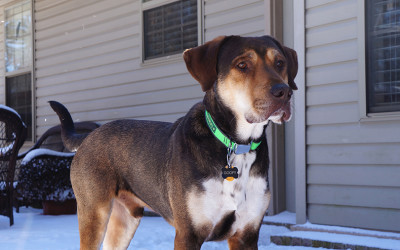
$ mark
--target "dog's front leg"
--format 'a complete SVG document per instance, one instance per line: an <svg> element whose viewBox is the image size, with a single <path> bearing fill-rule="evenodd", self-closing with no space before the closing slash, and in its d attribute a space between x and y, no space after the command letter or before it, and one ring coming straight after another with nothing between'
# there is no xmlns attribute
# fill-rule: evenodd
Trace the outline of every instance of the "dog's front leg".
<svg viewBox="0 0 400 250"><path fill-rule="evenodd" d="M184 233L177 230L176 232L174 244L174 250L200 250L201 246L204 241L198 238L194 233L190 232L186 232Z"/></svg>
<svg viewBox="0 0 400 250"><path fill-rule="evenodd" d="M257 246L259 235L259 230L252 229L248 229L241 232L239 232L235 233L232 237L228 239L229 249L232 250L257 250L258 248L258 244Z"/></svg>

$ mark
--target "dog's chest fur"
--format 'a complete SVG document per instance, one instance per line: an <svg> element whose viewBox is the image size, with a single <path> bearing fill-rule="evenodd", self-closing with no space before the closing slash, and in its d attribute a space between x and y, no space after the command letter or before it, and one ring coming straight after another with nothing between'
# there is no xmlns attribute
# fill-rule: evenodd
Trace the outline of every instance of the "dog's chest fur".
<svg viewBox="0 0 400 250"><path fill-rule="evenodd" d="M232 181L225 180L220 177L208 179L203 184L204 191L193 190L189 193L187 201L190 215L192 219L192 223L195 228L199 230L207 230L207 240L214 240L214 236L220 239L226 238L249 227L257 227L268 206L269 196L266 179L260 176L250 176L250 169L256 158L256 152L250 152L245 154L231 156L233 166L238 168L239 178ZM233 223L225 221L234 212Z"/></svg>

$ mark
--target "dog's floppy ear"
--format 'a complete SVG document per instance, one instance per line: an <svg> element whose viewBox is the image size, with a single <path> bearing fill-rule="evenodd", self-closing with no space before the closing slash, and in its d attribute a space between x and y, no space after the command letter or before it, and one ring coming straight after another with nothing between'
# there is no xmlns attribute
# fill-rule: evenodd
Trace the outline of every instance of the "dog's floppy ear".
<svg viewBox="0 0 400 250"><path fill-rule="evenodd" d="M194 48L188 49L184 51L183 55L187 68L189 72L201 85L202 89L204 92L212 88L213 84L217 79L217 60L219 48L226 37L224 36L220 36L202 45Z"/></svg>
<svg viewBox="0 0 400 250"><path fill-rule="evenodd" d="M288 82L289 86L294 90L297 90L298 88L295 82L294 83L294 78L296 77L298 70L298 62L297 55L296 51L285 46L282 46L284 51L283 51L287 60L287 66Z"/></svg>

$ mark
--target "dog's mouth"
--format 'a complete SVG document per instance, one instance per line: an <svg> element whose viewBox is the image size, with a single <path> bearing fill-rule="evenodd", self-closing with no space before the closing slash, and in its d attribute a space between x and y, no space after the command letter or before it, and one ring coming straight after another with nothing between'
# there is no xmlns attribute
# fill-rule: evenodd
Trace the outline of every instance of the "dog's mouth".
<svg viewBox="0 0 400 250"><path fill-rule="evenodd" d="M291 116L291 113L290 104L288 108L287 106L289 105L285 105L270 115L268 119L275 123L280 124L281 124L290 120Z"/></svg>
<svg viewBox="0 0 400 250"><path fill-rule="evenodd" d="M248 112L245 114L245 118L247 122L251 124L254 123L261 123L270 120L275 123L277 124L281 124L285 122L288 122L291 118L291 107L290 102L288 102L284 104L274 108L272 104L271 106L273 107L262 108L258 108L257 111L258 114L254 114L253 112Z"/></svg>

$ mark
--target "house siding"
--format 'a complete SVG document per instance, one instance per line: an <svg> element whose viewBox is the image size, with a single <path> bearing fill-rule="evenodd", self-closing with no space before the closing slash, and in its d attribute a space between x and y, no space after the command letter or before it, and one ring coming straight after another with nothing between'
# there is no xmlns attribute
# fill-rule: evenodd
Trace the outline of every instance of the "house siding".
<svg viewBox="0 0 400 250"><path fill-rule="evenodd" d="M50 127L58 124L58 119L48 105L48 100L57 100L66 105L76 121L91 120L103 123L117 119L131 118L153 120L174 121L185 114L193 104L202 100L203 94L197 82L188 73L181 57L156 64L142 63L141 50L141 1L124 0L110 1L89 0L85 1L73 0L36 0L35 4L36 54L36 71L37 135L41 135ZM210 40L219 35L229 34L248 35L260 35L265 33L264 0L237 1L227 4L222 1L209 0L204 2L204 41ZM250 15L238 15L242 11L255 14Z"/></svg>
<svg viewBox="0 0 400 250"><path fill-rule="evenodd" d="M400 211L400 135L400 119L388 121L360 120L359 101L360 89L358 80L359 70L364 70L358 61L359 54L358 45L362 37L358 37L358 0L324 1L307 0L305 18L306 46L306 110L307 182L307 211L309 220L313 223L399 231Z"/></svg>

